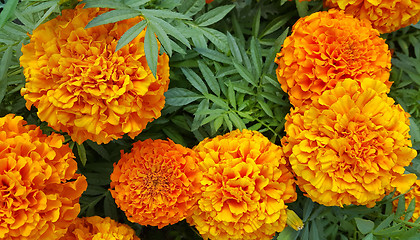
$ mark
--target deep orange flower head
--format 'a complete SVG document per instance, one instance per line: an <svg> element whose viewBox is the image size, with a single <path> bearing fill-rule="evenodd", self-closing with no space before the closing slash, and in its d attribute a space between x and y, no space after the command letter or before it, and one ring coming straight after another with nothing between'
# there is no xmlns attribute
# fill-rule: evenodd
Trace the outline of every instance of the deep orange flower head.
<svg viewBox="0 0 420 240"><path fill-rule="evenodd" d="M298 20L293 27L292 34L285 39L282 50L277 55L275 62L279 65L276 71L278 80L283 90L289 94L290 102L296 107L309 103L317 98L326 90L333 88L337 83L347 78L360 79L371 77L383 82L390 88L389 75L391 67L391 55L385 40L379 37L378 31L372 28L367 20L359 20L347 15L342 11L332 9L327 12L318 12Z"/></svg>
<svg viewBox="0 0 420 240"><path fill-rule="evenodd" d="M104 218L97 216L90 217L78 218L69 226L65 235L58 240L141 240L135 235L135 231L127 225L119 223L115 221L108 217Z"/></svg>
<svg viewBox="0 0 420 240"><path fill-rule="evenodd" d="M409 114L404 111L400 105L394 105L394 100L386 95L388 88L382 82L369 78L361 80L361 84L357 81L348 79L338 83L334 89L325 91L313 104L293 109L286 117L285 129L287 134L282 140L283 148L296 175L299 188L314 201L327 206L360 205L374 206L376 202L395 189L403 192L407 191L417 178L414 174L404 174L405 168L416 155L416 151L412 148L409 133Z"/></svg>
<svg viewBox="0 0 420 240"><path fill-rule="evenodd" d="M62 15L41 25L33 31L30 43L22 47L22 56L20 60L27 82L21 92L27 102L28 109L33 105L38 108L38 115L40 119L56 130L66 132L79 144L88 139L92 140L98 143L106 143L114 139L120 138L126 133L133 138L143 130L147 123L160 116L160 112L164 105L164 92L168 89L169 79L168 55L164 54L158 57L157 78L154 77L147 64L144 49L145 29L135 39L115 53L117 43L124 32L141 20L141 18L134 18L118 22L85 29L86 24L95 17L107 11L103 9L95 8L84 9L79 5L76 9L64 10Z"/></svg>
<svg viewBox="0 0 420 240"><path fill-rule="evenodd" d="M370 21L373 27L381 33L385 33L392 32L412 24L416 24L420 19L420 0L324 0L324 4L326 7L340 9L353 16L359 19L366 19Z"/></svg>
<svg viewBox="0 0 420 240"><path fill-rule="evenodd" d="M9 240L29 239L34 240L55 240L63 235L66 229L80 212L79 198L87 186L86 178L75 173L77 169L77 164L70 148L63 144L64 137L54 133L49 136L44 135L38 126L27 125L23 118L10 114L0 119L0 239Z"/></svg>
<svg viewBox="0 0 420 240"><path fill-rule="evenodd" d="M206 3L210 3L214 1L215 0L206 0Z"/></svg>
<svg viewBox="0 0 420 240"><path fill-rule="evenodd" d="M412 189L406 193L397 191L396 190L395 195L405 194L405 209L407 210L410 203L414 198L415 202L415 208L411 219L410 220L411 222L415 222L420 216L420 180L416 180L412 187ZM396 199L393 203L394 207L394 212L398 206L399 200L400 199ZM402 216L403 219L406 216Z"/></svg>
<svg viewBox="0 0 420 240"><path fill-rule="evenodd" d="M130 221L145 225L157 226L161 228L169 224L174 224L190 215L194 209L199 196L200 192L202 174L197 165L197 158L195 152L190 149L174 143L172 140L148 140L135 142L130 153L123 153L118 163L114 165L114 170L111 176L111 192L117 205L125 212L127 217Z"/></svg>
<svg viewBox="0 0 420 240"><path fill-rule="evenodd" d="M198 204L199 206L191 217L186 220L196 227L204 239L219 239L223 240L234 239L271 239L274 234L283 230L286 225L287 213L285 203L296 201L295 181L292 173L288 170L282 149L271 142L259 132L247 130L236 130L222 136L218 136L212 139L203 139L194 149L199 156L199 164L203 172L202 188L203 192Z"/></svg>

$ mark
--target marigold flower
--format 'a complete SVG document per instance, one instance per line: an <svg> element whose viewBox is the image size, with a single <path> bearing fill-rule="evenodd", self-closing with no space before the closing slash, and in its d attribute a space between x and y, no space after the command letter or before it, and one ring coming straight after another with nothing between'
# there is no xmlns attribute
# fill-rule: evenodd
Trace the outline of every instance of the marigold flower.
<svg viewBox="0 0 420 240"><path fill-rule="evenodd" d="M379 30L380 33L385 33L392 32L412 24L416 24L420 19L420 0L343 0L324 0L324 6L331 8L335 8L343 10L348 14L352 15L359 19L366 19L370 21L375 29Z"/></svg>
<svg viewBox="0 0 420 240"><path fill-rule="evenodd" d="M405 209L407 209L410 203L414 198L415 200L415 208L411 219L410 220L411 222L415 222L420 216L420 180L416 180L412 187L412 189L406 193L405 192L396 191L395 195L403 194L405 193ZM398 205L399 199L397 199L393 202L394 208L395 209L396 209Z"/></svg>
<svg viewBox="0 0 420 240"><path fill-rule="evenodd" d="M206 0L206 3L210 3L214 1L215 0Z"/></svg>
<svg viewBox="0 0 420 240"><path fill-rule="evenodd" d="M348 79L338 83L334 89L325 91L313 104L294 109L286 117L285 129L287 134L282 140L283 148L296 175L299 188L306 193L312 200L327 206L340 206L353 204L371 207L386 194L391 192L395 187L399 191L407 191L416 179L415 174L404 174L405 168L416 155L416 151L411 148L411 142L409 138L409 114L404 111L400 105L394 105L394 100L386 96L388 88L381 82L370 78L362 79L361 86L358 81Z"/></svg>
<svg viewBox="0 0 420 240"><path fill-rule="evenodd" d="M97 216L93 216L91 217L77 218L69 227L66 233L60 240L120 240L141 240L135 235L135 231L127 225L119 223L115 221L108 217L104 218Z"/></svg>
<svg viewBox="0 0 420 240"><path fill-rule="evenodd" d="M285 39L282 50L277 55L275 62L279 65L276 71L278 80L283 90L289 94L290 102L296 107L309 103L317 98L326 90L333 88L337 83L347 78L360 79L371 77L383 82L390 88L389 75L391 67L391 55L385 40L379 37L378 31L372 28L368 21L359 20L347 15L342 11L332 9L327 12L318 12L298 20L293 27L293 33Z"/></svg>
<svg viewBox="0 0 420 240"><path fill-rule="evenodd" d="M157 78L154 77L147 64L144 49L145 30L141 32L135 39L115 53L117 42L125 31L142 19L136 18L85 29L88 22L107 10L96 8L82 9L80 5L76 9L64 10L61 16L41 25L33 31L30 43L22 47L22 56L20 60L27 82L21 93L27 101L26 105L28 109L33 105L38 108L38 115L40 119L56 130L66 132L79 144L88 139L92 140L98 143L106 143L114 139L120 138L126 133L132 138L139 134L145 127L147 123L160 116L160 112L164 105L164 92L168 89L169 79L168 55L164 54L158 57Z"/></svg>
<svg viewBox="0 0 420 240"><path fill-rule="evenodd" d="M86 178L75 173L77 169L77 164L70 148L63 144L64 137L54 133L49 136L44 135L38 126L27 125L22 117L10 114L0 119L0 239L7 240L30 239L54 240L60 237L65 233L66 229L77 216L80 210L79 198L87 186Z"/></svg>
<svg viewBox="0 0 420 240"><path fill-rule="evenodd" d="M201 192L200 191L202 174L197 165L197 158L195 152L190 149L174 143L172 140L149 140L135 142L130 153L123 153L118 164L114 164L114 170L111 176L111 191L116 203L126 214L128 220L144 225L148 225L157 226L161 228L169 224L174 224L190 215L194 209Z"/></svg>
<svg viewBox="0 0 420 240"><path fill-rule="evenodd" d="M236 130L222 136L218 136L212 139L204 139L193 149L199 154L199 165L203 172L202 188L203 192L198 202L198 208L187 221L196 227L204 239L271 239L274 234L283 230L286 225L287 216L285 203L296 201L295 181L293 175L286 166L286 162L281 147L272 143L259 132L246 130Z"/></svg>

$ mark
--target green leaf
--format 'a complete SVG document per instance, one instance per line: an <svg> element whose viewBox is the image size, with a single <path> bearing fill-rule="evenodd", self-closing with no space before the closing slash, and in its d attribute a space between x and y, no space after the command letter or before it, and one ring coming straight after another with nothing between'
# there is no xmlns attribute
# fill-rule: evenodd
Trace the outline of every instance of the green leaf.
<svg viewBox="0 0 420 240"><path fill-rule="evenodd" d="M120 50L123 47L129 43L141 33L144 29L147 23L145 20L143 20L132 27L125 32L121 37L118 42L116 46L116 51Z"/></svg>
<svg viewBox="0 0 420 240"><path fill-rule="evenodd" d="M403 227L403 223L399 223L395 225L384 229L379 231L375 231L373 235L386 236L390 237L389 236L400 232L401 228Z"/></svg>
<svg viewBox="0 0 420 240"><path fill-rule="evenodd" d="M405 200L404 195L401 195L398 199L398 205L396 210L395 213L397 217L401 217L404 214L405 210Z"/></svg>
<svg viewBox="0 0 420 240"><path fill-rule="evenodd" d="M368 220L360 218L355 218L356 223L357 227L362 234L366 234L371 233L375 225L371 220Z"/></svg>
<svg viewBox="0 0 420 240"><path fill-rule="evenodd" d="M222 125L225 117L224 118L225 114L219 116L214 120L213 124L214 132L217 132L218 130Z"/></svg>
<svg viewBox="0 0 420 240"><path fill-rule="evenodd" d="M231 121L236 128L240 130L245 129L246 129L246 127L242 119L234 112L229 112L228 114Z"/></svg>
<svg viewBox="0 0 420 240"><path fill-rule="evenodd" d="M278 30L283 26L292 18L293 14L293 12L286 14L278 17L272 20L265 28L259 36L259 39L263 38L265 36Z"/></svg>
<svg viewBox="0 0 420 240"><path fill-rule="evenodd" d="M209 94L205 94L205 97L213 102L217 105L227 110L230 109L227 103L218 97L214 96L216 95Z"/></svg>
<svg viewBox="0 0 420 240"><path fill-rule="evenodd" d="M413 198L410 202L408 207L407 208L406 213L404 219L405 221L409 221L412 217L415 210L416 202L416 198ZM415 218L414 220L416 220Z"/></svg>
<svg viewBox="0 0 420 240"><path fill-rule="evenodd" d="M4 26L7 21L13 14L16 8L19 1L20 0L7 0L4 7L3 8L0 14L0 29Z"/></svg>
<svg viewBox="0 0 420 240"><path fill-rule="evenodd" d="M186 143L183 137L182 136L175 128L166 126L165 128L162 128L162 131L172 140L176 143L181 145L186 146Z"/></svg>
<svg viewBox="0 0 420 240"><path fill-rule="evenodd" d="M56 4L50 7L44 14L36 23L34 27L36 28L41 24L54 12L59 12L59 5L57 1Z"/></svg>
<svg viewBox="0 0 420 240"><path fill-rule="evenodd" d="M156 78L157 71L158 55L158 45L157 40L155 36L155 34L152 29L146 27L146 31L144 41L144 50L148 66L152 72L154 77Z"/></svg>
<svg viewBox="0 0 420 240"><path fill-rule="evenodd" d="M308 15L308 3L307 1L303 1L295 0L297 10L298 10L299 17L304 17Z"/></svg>
<svg viewBox="0 0 420 240"><path fill-rule="evenodd" d="M235 110L236 108L236 96L234 90L234 88L231 81L229 81L227 82L228 88L228 92L227 96L230 103Z"/></svg>
<svg viewBox="0 0 420 240"><path fill-rule="evenodd" d="M276 56L277 53L279 52L282 45L284 41L287 36L289 28L287 28L276 40L274 44L270 50L268 55L266 58L263 68L263 72L271 72L271 68L273 67L275 63L274 60Z"/></svg>
<svg viewBox="0 0 420 240"><path fill-rule="evenodd" d="M218 96L220 96L220 87L218 82L212 71L210 69L203 61L198 61L198 65L201 72L205 80L211 91L212 91Z"/></svg>
<svg viewBox="0 0 420 240"><path fill-rule="evenodd" d="M239 63L235 61L233 61L233 63L238 72L244 80L256 87L257 85L257 81L254 77L244 66Z"/></svg>
<svg viewBox="0 0 420 240"><path fill-rule="evenodd" d="M309 234L310 238L308 239L315 240L320 240L320 236L316 222L317 221L313 221L311 225Z"/></svg>
<svg viewBox="0 0 420 240"><path fill-rule="evenodd" d="M121 9L128 9L129 7L120 1L110 0L100 0L102 1L94 0L83 0L80 4L85 3L85 4L84 8L94 8L98 7L102 8Z"/></svg>
<svg viewBox="0 0 420 240"><path fill-rule="evenodd" d="M206 4L205 1L199 0L201 1L193 0L184 0L180 6L178 6L178 8L179 12L183 13L187 16L192 16L199 12Z"/></svg>
<svg viewBox="0 0 420 240"><path fill-rule="evenodd" d="M207 94L208 92L207 86L206 85L198 75L192 70L188 68L181 68L182 72L183 72L187 79L191 84L191 85L199 91L204 94Z"/></svg>
<svg viewBox="0 0 420 240"><path fill-rule="evenodd" d="M228 31L227 36L228 44L231 52L233 56L238 62L238 63L242 63L242 57L241 52L235 39Z"/></svg>
<svg viewBox="0 0 420 240"><path fill-rule="evenodd" d="M207 12L196 19L196 23L200 26L208 26L219 21L225 17L235 6L236 5L225 5L213 9Z"/></svg>
<svg viewBox="0 0 420 240"><path fill-rule="evenodd" d="M132 8L138 8L138 7L143 5L151 1L152 0L125 0L124 3L126 5Z"/></svg>
<svg viewBox="0 0 420 240"><path fill-rule="evenodd" d="M166 98L166 104L174 106L184 106L194 101L203 97L203 96L200 95L189 90L181 88L171 88L164 94Z"/></svg>
<svg viewBox="0 0 420 240"><path fill-rule="evenodd" d="M86 165L87 159L86 155L86 151L83 144L80 145L76 143L76 145L79 157L82 164L84 166Z"/></svg>
<svg viewBox="0 0 420 240"><path fill-rule="evenodd" d="M206 116L201 115L197 115L195 112L193 121L191 125L191 131L194 131L198 130L199 127L202 126L202 122L205 117ZM203 99L198 106L196 112L200 111L209 110L209 100L207 99Z"/></svg>
<svg viewBox="0 0 420 240"><path fill-rule="evenodd" d="M182 19L186 20L190 20L192 19L188 16L181 13L168 10L156 9L141 9L141 13L145 15L151 15L156 17L165 18Z"/></svg>
<svg viewBox="0 0 420 240"><path fill-rule="evenodd" d="M390 215L375 228L374 232L379 231L387 227L389 227L390 224L393 220L395 216L396 215L392 214Z"/></svg>
<svg viewBox="0 0 420 240"><path fill-rule="evenodd" d="M253 37L252 36L250 46L252 63L254 66L256 78L257 76L258 78L261 74L262 70L262 56L261 54L262 50L258 40L257 41L255 37Z"/></svg>
<svg viewBox="0 0 420 240"><path fill-rule="evenodd" d="M305 198L305 202L303 210L303 222L306 222L311 214L314 207L314 203L313 202L311 199L307 198L306 200Z"/></svg>
<svg viewBox="0 0 420 240"><path fill-rule="evenodd" d="M114 10L107 12L106 12L98 16L93 19L86 25L85 29L93 27L110 23L114 23L120 21L136 17L140 15L140 13L138 10L130 9L116 9L118 10Z"/></svg>
<svg viewBox="0 0 420 240"><path fill-rule="evenodd" d="M374 235L371 233L369 233L369 234L365 236L362 240L372 240L376 239Z"/></svg>
<svg viewBox="0 0 420 240"><path fill-rule="evenodd" d="M148 16L146 17L150 19L149 20L157 24L168 34L172 36L179 41L189 48L191 47L189 42L185 36L176 28L167 22L157 17L152 16Z"/></svg>
<svg viewBox="0 0 420 240"><path fill-rule="evenodd" d="M219 111L214 111L214 113L212 113L208 116L203 119L201 123L201 125L204 125L215 120L215 119L220 117L222 115L226 113L226 110L220 109L214 109Z"/></svg>
<svg viewBox="0 0 420 240"><path fill-rule="evenodd" d="M294 229L289 226L288 226L282 230L279 234L276 239L279 240L294 240L298 238L299 232L294 230Z"/></svg>
<svg viewBox="0 0 420 240"><path fill-rule="evenodd" d="M203 48L194 48L195 51L206 57L215 61L228 64L232 64L232 61L227 57L223 54L217 51L209 49Z"/></svg>
<svg viewBox="0 0 420 240"><path fill-rule="evenodd" d="M258 97L257 101L260 105L264 112L270 117L274 117L273 113L269 106L263 99L259 98Z"/></svg>
<svg viewBox="0 0 420 240"><path fill-rule="evenodd" d="M85 142L88 144L89 148L90 147L96 152L103 158L108 161L110 161L110 155L108 151L101 145L99 145L95 142L89 141L89 140Z"/></svg>
<svg viewBox="0 0 420 240"><path fill-rule="evenodd" d="M11 63L12 55L13 51L11 46L5 50L0 63L0 103L1 103L6 93L8 84L7 74L9 67Z"/></svg>
<svg viewBox="0 0 420 240"><path fill-rule="evenodd" d="M223 118L224 122L229 130L230 131L234 130L233 129L233 126L231 121L227 115L223 115Z"/></svg>
<svg viewBox="0 0 420 240"><path fill-rule="evenodd" d="M109 217L112 219L118 219L118 213L117 206L114 199L109 191L107 191L104 201L104 212L105 216Z"/></svg>
<svg viewBox="0 0 420 240"><path fill-rule="evenodd" d="M207 39L209 39L217 48L226 53L228 50L228 46L227 39L226 35L215 29L204 27L200 27L202 28L199 28Z"/></svg>
<svg viewBox="0 0 420 240"><path fill-rule="evenodd" d="M171 41L166 33L160 26L160 25L155 23L151 21L148 25L148 28L152 28L150 29L157 35L158 39L162 45L166 52L170 57L172 54L172 46Z"/></svg>
<svg viewBox="0 0 420 240"><path fill-rule="evenodd" d="M253 38L257 38L259 33L260 24L261 12L261 6L259 6L257 11L255 15L254 16L252 30L252 34Z"/></svg>

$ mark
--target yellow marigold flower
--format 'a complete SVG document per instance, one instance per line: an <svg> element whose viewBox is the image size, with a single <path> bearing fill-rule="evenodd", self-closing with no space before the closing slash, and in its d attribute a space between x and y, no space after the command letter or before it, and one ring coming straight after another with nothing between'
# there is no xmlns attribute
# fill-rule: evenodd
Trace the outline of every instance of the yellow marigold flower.
<svg viewBox="0 0 420 240"><path fill-rule="evenodd" d="M236 130L222 136L218 136L212 139L204 139L193 149L199 154L199 165L203 172L202 188L203 192L198 202L199 207L187 221L196 227L204 239L219 239L223 240L234 239L271 239L274 234L283 230L286 225L287 216L285 203L296 201L295 181L293 175L286 166L286 160L280 147L272 143L259 132L246 130Z"/></svg>
<svg viewBox="0 0 420 240"><path fill-rule="evenodd" d="M360 79L371 77L383 82L390 88L389 75L391 67L391 55L385 40L379 37L378 31L372 28L368 20L361 21L332 8L327 12L317 12L309 16L299 19L295 24L291 35L285 39L282 50L277 55L275 62L279 65L276 71L278 80L283 90L289 94L290 102L296 107L309 103L316 99L326 90L333 88L337 83L347 78Z"/></svg>
<svg viewBox="0 0 420 240"><path fill-rule="evenodd" d="M287 134L282 140L283 148L296 175L299 188L306 193L312 200L327 206L340 206L353 204L371 207L386 194L391 192L395 187L399 191L407 191L416 179L415 174L404 174L405 168L416 155L416 151L411 148L411 142L409 138L409 114L404 111L400 105L394 105L394 100L386 96L388 89L382 82L367 78L360 82L350 79L338 83L334 89L325 91L313 104L294 109L286 117L285 129Z"/></svg>
<svg viewBox="0 0 420 240"><path fill-rule="evenodd" d="M197 158L195 152L190 149L174 143L172 140L149 140L135 142L130 153L123 153L118 163L114 165L114 170L111 176L111 192L117 205L123 210L130 221L145 225L157 226L161 228L169 224L174 224L190 215L194 209L201 192L200 191L202 174L197 164Z"/></svg>
<svg viewBox="0 0 420 240"><path fill-rule="evenodd" d="M97 8L82 9L80 5L76 9L64 10L62 15L40 26L34 30L29 44L22 47L22 56L20 60L27 82L21 93L27 101L26 105L28 109L33 105L38 108L38 115L40 119L56 130L66 132L79 144L88 139L92 140L98 143L106 143L114 139L120 138L126 133L133 138L143 130L147 123L160 116L160 112L164 105L164 92L168 89L169 79L168 55L164 54L158 57L157 80L153 75L147 64L144 49L145 30L141 32L135 39L115 53L117 42L125 31L142 19L136 18L85 29L86 24L96 16L107 11Z"/></svg>
<svg viewBox="0 0 420 240"><path fill-rule="evenodd" d="M58 240L124 240L141 240L135 235L135 231L127 225L119 223L115 221L108 217L104 218L97 216L93 216L91 217L77 218L69 227L65 235Z"/></svg>
<svg viewBox="0 0 420 240"><path fill-rule="evenodd" d="M75 173L77 169L77 164L70 148L63 144L64 137L54 133L49 136L44 135L38 126L27 125L23 118L10 114L0 119L0 239L7 240L29 239L34 240L55 240L63 235L66 229L77 216L80 210L79 198L87 186L86 178Z"/></svg>
<svg viewBox="0 0 420 240"><path fill-rule="evenodd" d="M380 33L385 33L392 32L412 24L416 24L420 19L420 0L347 0L324 0L324 6L331 8L335 8L343 10L348 14L352 15L359 19L366 19L370 21L375 29L379 30Z"/></svg>
<svg viewBox="0 0 420 240"><path fill-rule="evenodd" d="M420 216L420 180L416 180L414 184L413 185L411 190L405 194L405 209L407 209L410 203L414 198L415 200L415 209L413 213L412 217L410 220L411 222L415 222ZM398 205L399 199L396 199L393 203L394 207L394 211L396 209ZM395 195L397 195L405 193L405 192L396 191Z"/></svg>

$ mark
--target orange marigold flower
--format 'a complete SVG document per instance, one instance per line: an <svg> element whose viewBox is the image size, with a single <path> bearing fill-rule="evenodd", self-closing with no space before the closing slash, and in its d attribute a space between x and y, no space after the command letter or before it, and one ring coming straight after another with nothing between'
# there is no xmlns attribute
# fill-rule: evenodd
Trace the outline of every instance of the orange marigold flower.
<svg viewBox="0 0 420 240"><path fill-rule="evenodd" d="M77 216L80 210L79 198L87 186L86 178L75 173L77 169L77 164L70 148L63 144L64 137L54 133L49 136L44 135L38 126L27 125L23 118L10 114L0 119L0 239L7 240L29 239L34 240L54 240L60 237L65 233L66 229Z"/></svg>
<svg viewBox="0 0 420 240"><path fill-rule="evenodd" d="M277 55L275 62L279 65L276 71L278 80L283 90L289 94L290 102L296 107L309 103L319 97L324 91L333 88L338 82L347 78L360 79L371 77L383 82L390 88L389 75L391 67L391 55L385 40L379 37L378 31L372 28L368 21L361 21L332 8L327 12L317 12L309 16L300 19L294 24L292 35L285 39L282 50Z"/></svg>
<svg viewBox="0 0 420 240"><path fill-rule="evenodd" d="M295 181L293 175L286 166L286 161L283 155L282 148L272 143L259 132L246 130L236 130L222 136L218 136L212 139L204 139L193 149L199 154L199 165L203 172L202 188L203 192L198 202L199 207L187 221L196 227L204 239L271 239L274 234L283 230L286 225L287 215L285 203L296 201Z"/></svg>
<svg viewBox="0 0 420 240"><path fill-rule="evenodd" d="M114 170L111 176L111 192L117 205L125 212L127 217L130 221L145 225L157 226L161 228L169 224L173 224L184 219L191 214L201 193L200 184L202 174L197 164L197 158L195 152L190 149L174 143L172 140L149 140L135 142L130 153L123 153L118 163L114 165Z"/></svg>
<svg viewBox="0 0 420 240"><path fill-rule="evenodd" d="M331 8L335 8L343 10L348 14L352 15L359 19L366 19L370 21L375 29L379 30L380 33L385 33L392 32L412 24L416 24L420 19L420 0L343 0L324 0L324 6Z"/></svg>
<svg viewBox="0 0 420 240"><path fill-rule="evenodd" d="M206 3L210 3L214 1L215 0L206 0Z"/></svg>
<svg viewBox="0 0 420 240"><path fill-rule="evenodd" d="M348 79L338 83L334 89L325 91L313 104L294 109L287 115L285 124L286 136L282 139L283 149L297 177L297 184L312 200L327 206L340 206L353 204L371 207L386 194L391 192L395 187L399 191L407 191L416 179L415 174L404 174L405 168L416 155L416 151L411 148L411 142L409 138L409 114L404 111L400 105L394 105L394 100L386 95L388 88L381 82L367 77L360 83L354 80Z"/></svg>
<svg viewBox="0 0 420 240"><path fill-rule="evenodd" d="M104 218L97 216L93 216L91 217L77 218L69 227L66 233L60 240L120 240L141 240L135 235L135 231L127 225L119 223L115 221L108 217Z"/></svg>
<svg viewBox="0 0 420 240"><path fill-rule="evenodd" d="M66 132L79 144L88 139L92 140L98 143L106 143L114 139L120 138L126 133L133 138L143 130L147 123L160 116L160 112L164 105L164 92L168 89L169 79L168 55L164 54L158 57L157 78L154 77L147 64L144 49L145 29L135 39L115 53L117 43L124 32L142 19L136 18L85 29L86 24L96 16L107 11L97 8L82 9L80 5L76 9L64 10L62 15L40 26L34 30L29 44L22 47L21 64L24 68L27 83L22 90L22 94L26 100L28 109L33 105L38 108L38 115L40 119L56 130Z"/></svg>

